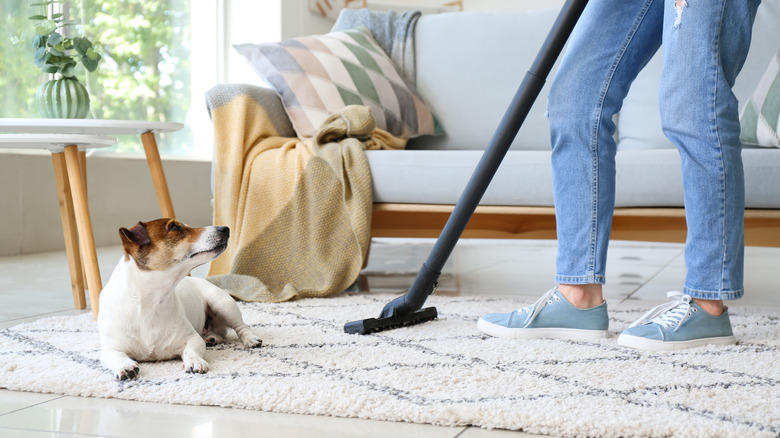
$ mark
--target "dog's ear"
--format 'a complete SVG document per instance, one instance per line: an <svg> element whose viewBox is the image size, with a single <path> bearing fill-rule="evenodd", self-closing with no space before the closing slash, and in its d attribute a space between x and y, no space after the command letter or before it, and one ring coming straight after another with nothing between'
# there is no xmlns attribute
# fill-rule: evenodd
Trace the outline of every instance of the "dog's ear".
<svg viewBox="0 0 780 438"><path fill-rule="evenodd" d="M134 253L139 247L150 243L151 241L142 222L140 222L130 229L120 228L119 232L124 250L128 254Z"/></svg>

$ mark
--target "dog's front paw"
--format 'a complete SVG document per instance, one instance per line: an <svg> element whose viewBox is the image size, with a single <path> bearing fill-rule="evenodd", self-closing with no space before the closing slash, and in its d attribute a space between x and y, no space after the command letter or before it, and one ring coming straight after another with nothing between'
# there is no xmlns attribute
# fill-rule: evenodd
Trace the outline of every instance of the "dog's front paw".
<svg viewBox="0 0 780 438"><path fill-rule="evenodd" d="M140 368L137 362L133 361L132 363L127 363L121 368L114 371L114 376L118 381L133 379L139 374Z"/></svg>
<svg viewBox="0 0 780 438"><path fill-rule="evenodd" d="M188 373L194 373L203 374L207 373L209 369L208 364L203 358L197 358L190 361L185 360L183 365L184 370Z"/></svg>
<svg viewBox="0 0 780 438"><path fill-rule="evenodd" d="M242 342L245 348L258 348L262 346L262 340L258 337L254 335L251 335L242 340Z"/></svg>
<svg viewBox="0 0 780 438"><path fill-rule="evenodd" d="M258 348L262 346L262 341L250 328L244 327L236 331L241 341L242 345L246 348Z"/></svg>

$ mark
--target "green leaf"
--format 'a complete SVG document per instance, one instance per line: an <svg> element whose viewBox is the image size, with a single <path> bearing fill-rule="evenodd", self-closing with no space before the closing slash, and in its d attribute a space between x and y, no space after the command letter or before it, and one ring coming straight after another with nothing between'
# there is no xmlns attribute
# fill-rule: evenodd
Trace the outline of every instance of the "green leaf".
<svg viewBox="0 0 780 438"><path fill-rule="evenodd" d="M59 66L50 64L46 64L41 67L41 70L45 73L57 73L59 70Z"/></svg>
<svg viewBox="0 0 780 438"><path fill-rule="evenodd" d="M53 32L56 28L56 23L51 20L42 20L36 23L35 28L36 32L41 35L47 35Z"/></svg>
<svg viewBox="0 0 780 438"><path fill-rule="evenodd" d="M42 48L45 44L44 38L40 35L36 34L33 38L32 44L34 49Z"/></svg>
<svg viewBox="0 0 780 438"><path fill-rule="evenodd" d="M48 40L48 44L52 46L56 46L57 45L61 42L62 38L61 34L55 31L50 36Z"/></svg>
<svg viewBox="0 0 780 438"><path fill-rule="evenodd" d="M98 59L92 59L87 56L82 56L81 59L82 63L86 69L86 70L90 72L94 72L97 68L100 54L99 56L98 54Z"/></svg>
<svg viewBox="0 0 780 438"><path fill-rule="evenodd" d="M47 20L48 17L44 15L32 15L34 16L29 16L28 19L33 20Z"/></svg>
<svg viewBox="0 0 780 438"><path fill-rule="evenodd" d="M79 54L86 55L88 51L92 46L92 43L88 39L84 38L74 38L74 45Z"/></svg>
<svg viewBox="0 0 780 438"><path fill-rule="evenodd" d="M66 65L62 67L61 72L62 76L67 77L73 77L75 76L74 72L74 68L77 64L75 62L71 62L66 64Z"/></svg>
<svg viewBox="0 0 780 438"><path fill-rule="evenodd" d="M36 66L41 67L43 66L47 58L48 53L46 51L45 47L39 47L34 53L34 58Z"/></svg>

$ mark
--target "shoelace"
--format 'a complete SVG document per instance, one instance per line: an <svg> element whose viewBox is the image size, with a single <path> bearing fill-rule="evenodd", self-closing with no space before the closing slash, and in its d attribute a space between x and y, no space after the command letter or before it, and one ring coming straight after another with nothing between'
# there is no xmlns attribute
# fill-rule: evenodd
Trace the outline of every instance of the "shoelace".
<svg viewBox="0 0 780 438"><path fill-rule="evenodd" d="M533 304L523 308L517 309L518 314L523 314L528 313L530 314L527 318L524 328L531 324L543 307L547 304L551 304L553 298L556 301L560 301L559 297L554 295L557 290L557 287L551 289L547 292L539 299Z"/></svg>
<svg viewBox="0 0 780 438"><path fill-rule="evenodd" d="M657 323L666 328L676 325L675 331L681 326L683 322L696 308L691 308L691 297L678 291L672 291L667 293L667 298L673 298L673 301L654 307L633 323L631 324L629 328L648 323Z"/></svg>

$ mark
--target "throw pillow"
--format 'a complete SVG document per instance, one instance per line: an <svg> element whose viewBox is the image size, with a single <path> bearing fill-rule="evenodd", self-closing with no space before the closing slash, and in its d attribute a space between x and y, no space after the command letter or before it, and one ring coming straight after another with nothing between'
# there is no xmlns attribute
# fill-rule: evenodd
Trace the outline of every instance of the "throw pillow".
<svg viewBox="0 0 780 438"><path fill-rule="evenodd" d="M743 109L740 117L741 125L741 132L740 139L744 144L771 147L780 147L780 138L778 134L780 123L780 50L772 59L752 95Z"/></svg>
<svg viewBox="0 0 780 438"><path fill-rule="evenodd" d="M299 137L314 137L324 119L350 105L364 105L370 107L377 127L397 137L407 138L438 133L432 113L411 85L406 83L389 57L380 47L366 26L355 29L314 36L297 38L277 43L235 45L236 50L248 60L254 70L270 84L278 93Z"/></svg>

